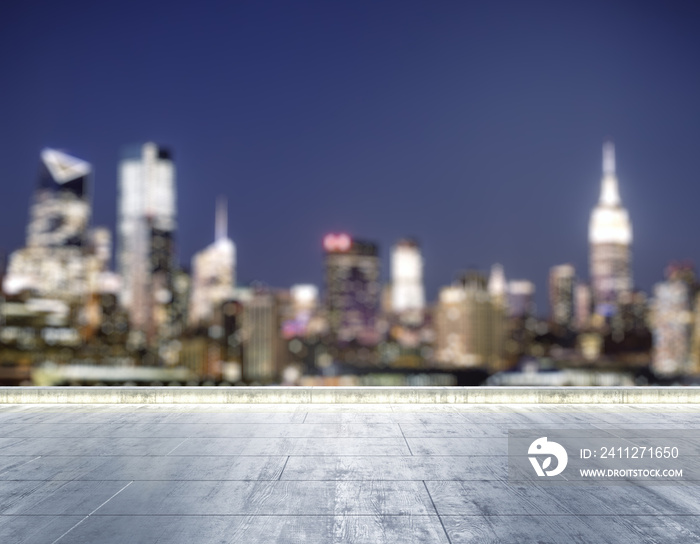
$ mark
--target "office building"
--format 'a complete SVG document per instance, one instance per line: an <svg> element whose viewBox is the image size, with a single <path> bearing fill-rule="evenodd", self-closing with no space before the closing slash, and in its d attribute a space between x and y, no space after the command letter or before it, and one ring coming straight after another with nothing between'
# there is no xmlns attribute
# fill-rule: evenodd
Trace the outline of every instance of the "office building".
<svg viewBox="0 0 700 544"><path fill-rule="evenodd" d="M298 284L291 287L289 293L289 301L286 307L285 317L283 325L283 336L286 338L301 337L320 332L320 327L314 322L317 321L318 301L319 294L317 286L310 284Z"/></svg>
<svg viewBox="0 0 700 544"><path fill-rule="evenodd" d="M465 276L461 283L441 289L435 311L435 360L444 367L479 367L491 371L501 370L504 364L505 346L505 307L488 291L486 279L478 274L472 273Z"/></svg>
<svg viewBox="0 0 700 544"><path fill-rule="evenodd" d="M692 327L692 315L690 309L689 289L686 283L680 280L669 280L655 285L654 290L653 315L653 350L652 369L657 375L668 376L685 373L689 368L690 364L690 346Z"/></svg>
<svg viewBox="0 0 700 544"><path fill-rule="evenodd" d="M574 296L575 326L577 330L581 331L586 329L590 325L592 310L592 299L590 285L583 283L577 283L575 287Z"/></svg>
<svg viewBox="0 0 700 544"><path fill-rule="evenodd" d="M404 314L410 312L422 312L425 307L425 298L423 282L423 261L419 246L415 240L403 239L393 246L391 254L391 274L392 278L391 289L391 308L394 314Z"/></svg>
<svg viewBox="0 0 700 544"><path fill-rule="evenodd" d="M555 266L550 269L549 282L550 322L562 332L572 328L574 323L574 293L576 281L575 276L575 270L571 263Z"/></svg>
<svg viewBox="0 0 700 544"><path fill-rule="evenodd" d="M377 244L353 239L348 234L330 234L324 237L326 300L327 317L330 331L335 340L342 343L356 341L362 344L375 344L378 340L376 325L377 315L380 307L381 287L379 280L380 266Z"/></svg>
<svg viewBox="0 0 700 544"><path fill-rule="evenodd" d="M524 319L534 315L535 311L535 304L534 300L535 292L535 285L531 281L525 280L511 280L508 282L507 295L507 314L509 318Z"/></svg>
<svg viewBox="0 0 700 544"><path fill-rule="evenodd" d="M176 201L175 168L169 151L151 142L126 148L119 165L118 210L118 270L122 280L120 302L127 309L132 330L136 334L132 340L135 345L154 345L160 339L169 336L171 318L168 306L173 297L172 284L175 259L174 237L176 228Z"/></svg>
<svg viewBox="0 0 700 544"><path fill-rule="evenodd" d="M265 289L253 289L243 303L242 328L241 334L242 342L242 378L247 383L267 384L279 381L280 376L285 361L282 348L281 333L280 306L278 298L275 293Z"/></svg>
<svg viewBox="0 0 700 544"><path fill-rule="evenodd" d="M10 295L25 291L40 297L61 299L70 302L80 301L89 293L96 292L99 287L100 273L104 272L110 257L104 253L109 250L109 233L103 229L92 231L88 228L91 210L89 190L91 182L92 168L90 164L61 151L46 148L41 153L39 182L33 196L26 239L26 246L11 254L3 284L3 290Z"/></svg>

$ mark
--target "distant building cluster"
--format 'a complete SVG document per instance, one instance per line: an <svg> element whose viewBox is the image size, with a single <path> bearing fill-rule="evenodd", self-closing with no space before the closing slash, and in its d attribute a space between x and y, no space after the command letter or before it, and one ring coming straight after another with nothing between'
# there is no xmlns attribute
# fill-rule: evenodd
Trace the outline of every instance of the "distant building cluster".
<svg viewBox="0 0 700 544"><path fill-rule="evenodd" d="M119 162L115 264L112 270L113 239L110 229L91 226L92 165L61 151L47 148L41 152L38 182L31 204L25 246L11 253L2 276L0 299L0 383L347 384L441 385L486 383L505 384L621 384L686 379L700 373L700 291L691 264L669 264L665 280L655 286L651 299L634 287L632 272L632 224L619 195L613 143L604 143L600 200L591 213L589 228L589 282L582 281L571 263L551 267L548 281L549 317L537 316L534 283L526 279L508 279L502 265L494 264L488 273L466 269L451 284L441 288L434 304L425 299L423 254L416 239L399 239L390 250L389 283L383 283L378 244L340 232L326 234L321 245L324 285L301 284L282 288L237 283L237 248L228 234L227 200L221 196L215 205L213 242L194 255L189 266L182 266L177 259L177 200L176 167L170 151L151 142L126 148Z"/></svg>

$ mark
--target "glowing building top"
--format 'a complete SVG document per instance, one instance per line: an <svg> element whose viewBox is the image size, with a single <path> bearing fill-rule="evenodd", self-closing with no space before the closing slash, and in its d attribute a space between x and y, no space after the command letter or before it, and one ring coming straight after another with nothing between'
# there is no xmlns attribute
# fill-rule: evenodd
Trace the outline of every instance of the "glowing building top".
<svg viewBox="0 0 700 544"><path fill-rule="evenodd" d="M92 168L90 164L58 150L46 148L41 151L41 166L38 189L31 209L27 235L27 245L31 247L51 247L82 246L85 242L90 212L90 206L88 194L89 184Z"/></svg>
<svg viewBox="0 0 700 544"><path fill-rule="evenodd" d="M91 173L92 169L91 164L54 149L46 148L41 151L42 162L50 174L53 181L59 185L63 185L70 181L77 180L86 176Z"/></svg>
<svg viewBox="0 0 700 544"><path fill-rule="evenodd" d="M601 192L599 201L592 213L589 225L589 243L594 244L608 244L606 243L629 245L632 241L632 230L627 210L621 204L618 187L618 182L615 171L615 160L614 143L606 142L603 147L603 177L601 183Z"/></svg>
<svg viewBox="0 0 700 544"><path fill-rule="evenodd" d="M491 272L488 280L487 289L489 293L493 298L494 302L505 305L507 293L507 284L503 266L497 263L492 265Z"/></svg>
<svg viewBox="0 0 700 544"><path fill-rule="evenodd" d="M591 285L594 305L598 315L609 317L617 313L620 296L631 291L632 287L631 252L632 230L627 211L621 204L615 170L615 161L614 148L612 142L605 142L603 149L603 174L600 198L591 215L589 227Z"/></svg>
<svg viewBox="0 0 700 544"><path fill-rule="evenodd" d="M418 244L412 240L401 240L392 248L391 257L392 291L392 310L398 313L413 310L422 310L425 305L425 298L423 284L423 261Z"/></svg>

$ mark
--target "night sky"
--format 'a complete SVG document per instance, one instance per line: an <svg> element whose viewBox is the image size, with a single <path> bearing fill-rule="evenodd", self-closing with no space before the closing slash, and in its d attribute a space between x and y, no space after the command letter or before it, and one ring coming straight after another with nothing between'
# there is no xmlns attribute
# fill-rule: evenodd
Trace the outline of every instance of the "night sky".
<svg viewBox="0 0 700 544"><path fill-rule="evenodd" d="M95 168L93 223L115 227L117 164L123 145L153 140L172 149L177 167L179 260L187 265L193 253L213 241L215 197L225 193L229 200L229 232L237 246L239 282L258 280L279 288L302 282L322 283L321 239L326 232L340 230L379 243L387 281L390 245L403 236L417 237L423 248L426 284L430 300L463 269L502 263L508 279L528 278L537 284L539 313L546 313L546 279L550 266L571 261L582 278L588 279L587 221L599 195L602 141L615 140L621 197L633 224L634 283L648 292L670 260L689 259L700 265L700 2L411 2L332 2L148 2L3 2L0 15L0 248L6 253L23 245L30 198L36 184L40 148L56 146L92 163Z"/></svg>

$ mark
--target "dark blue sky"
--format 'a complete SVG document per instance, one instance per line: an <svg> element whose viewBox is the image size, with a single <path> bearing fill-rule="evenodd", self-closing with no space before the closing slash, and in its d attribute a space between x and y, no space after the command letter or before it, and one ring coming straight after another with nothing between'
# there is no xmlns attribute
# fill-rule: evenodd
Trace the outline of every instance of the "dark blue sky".
<svg viewBox="0 0 700 544"><path fill-rule="evenodd" d="M23 244L30 195L35 186L40 148L49 146L61 148L95 164L94 223L115 227L117 161L123 144L153 140L172 148L176 160L179 204L178 248L181 262L213 240L215 196L226 193L230 206L230 233L238 247L238 278L243 281L257 279L274 286L322 281L321 238L327 231L342 230L379 243L386 266L390 245L403 236L416 236L423 246L430 299L463 268L503 263L508 279L527 278L537 283L539 305L546 302L546 276L551 265L572 261L581 277L588 278L587 226L591 209L598 199L602 141L610 135L616 145L621 193L634 229L634 274L637 285L648 291L671 259L700 260L700 31L700 5L696 2L411 2L173 2L4 2L0 10L0 248L9 251Z"/></svg>

